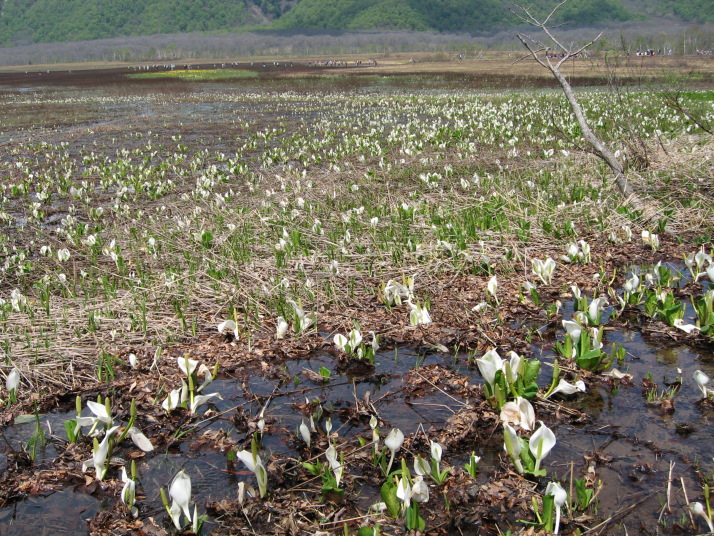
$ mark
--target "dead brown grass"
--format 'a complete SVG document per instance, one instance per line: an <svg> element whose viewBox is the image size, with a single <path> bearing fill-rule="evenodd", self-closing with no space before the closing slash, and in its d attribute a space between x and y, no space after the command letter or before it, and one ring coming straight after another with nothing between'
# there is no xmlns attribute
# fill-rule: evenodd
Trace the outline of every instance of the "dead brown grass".
<svg viewBox="0 0 714 536"><path fill-rule="evenodd" d="M199 65L205 68L233 63L246 64L255 63L292 62L295 67L306 66L314 62L337 60L348 62L348 67L320 68L318 72L349 74L364 73L410 75L430 74L495 75L550 78L547 72L534 62L527 59L518 61L525 57L521 50L509 51L485 51L477 53L468 53L462 61L449 53L396 53L371 55L359 54L319 56L295 56L277 57L271 56L239 57L217 60L210 58L176 59L168 63ZM648 57L626 56L607 58L596 56L569 60L563 70L567 75L577 77L641 77L648 78L674 75L687 76L693 74L709 77L714 76L714 58L701 56L662 56ZM102 62L27 65L3 67L0 71L8 73L105 70L110 69L126 69L142 65L153 65L166 63L158 61L148 62ZM377 60L377 67L368 67L364 64L371 59ZM362 60L364 65L357 67L353 64L357 60Z"/></svg>

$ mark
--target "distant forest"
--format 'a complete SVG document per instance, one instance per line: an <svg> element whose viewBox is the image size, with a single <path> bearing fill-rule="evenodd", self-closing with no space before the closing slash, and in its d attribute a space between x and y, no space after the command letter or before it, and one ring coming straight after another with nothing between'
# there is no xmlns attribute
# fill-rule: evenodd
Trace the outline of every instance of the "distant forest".
<svg viewBox="0 0 714 536"><path fill-rule="evenodd" d="M416 30L487 32L517 25L519 21L508 9L509 4L499 0L333 0L303 0L274 23L276 27L288 28L357 29L401 29ZM556 22L573 22L582 27L610 21L625 21L641 18L642 15L628 11L619 0L572 0L558 11ZM553 1L542 1L537 4L541 9L554 6Z"/></svg>
<svg viewBox="0 0 714 536"><path fill-rule="evenodd" d="M330 30L334 31L375 30L394 30L481 33L493 32L516 26L519 22L508 9L512 4L505 0L0 0L0 46L13 46L49 42L68 42L144 35L245 30ZM558 11L558 21L583 26L644 20L705 23L714 21L714 0L571 0ZM555 5L555 0L541 0L531 3L543 10Z"/></svg>

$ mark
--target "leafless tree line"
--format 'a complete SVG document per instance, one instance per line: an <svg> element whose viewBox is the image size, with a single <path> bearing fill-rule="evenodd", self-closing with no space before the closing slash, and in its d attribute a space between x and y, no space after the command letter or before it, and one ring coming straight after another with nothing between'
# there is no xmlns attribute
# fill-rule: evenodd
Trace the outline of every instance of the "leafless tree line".
<svg viewBox="0 0 714 536"><path fill-rule="evenodd" d="M365 54L375 54L403 52L449 52L448 58L455 51L474 51L488 49L513 49L519 46L513 35L513 30L488 34L451 34L431 32L268 32L215 34L189 33L117 38L67 43L46 43L0 48L0 65L25 65L43 63L98 61L165 61L198 58L224 58L240 56L259 56ZM636 50L636 47L673 49L675 54L696 54L697 49L711 50L714 40L714 25L693 27L673 24L658 28L651 25L632 24L610 29L606 35L609 43L614 49L624 45ZM560 28L563 39L578 41L587 29L580 28L570 30Z"/></svg>

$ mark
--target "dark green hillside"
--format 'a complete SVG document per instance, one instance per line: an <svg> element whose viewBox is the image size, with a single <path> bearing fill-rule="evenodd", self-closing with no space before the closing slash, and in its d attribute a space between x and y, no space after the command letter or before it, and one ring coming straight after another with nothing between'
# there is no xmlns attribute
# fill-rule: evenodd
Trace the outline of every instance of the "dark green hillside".
<svg viewBox="0 0 714 536"><path fill-rule="evenodd" d="M283 28L346 29L407 29L453 31L486 30L506 25L511 18L500 0L301 0L295 7L275 23L276 27Z"/></svg>
<svg viewBox="0 0 714 536"><path fill-rule="evenodd" d="M0 0L2 11L0 18L0 44L22 44L32 42L72 41L122 36L213 30L238 27L255 21L242 0Z"/></svg>
<svg viewBox="0 0 714 536"><path fill-rule="evenodd" d="M274 24L280 28L345 29L362 29L366 30L381 29L425 29L437 31L464 31L475 32L496 30L515 25L519 22L507 9L508 4L500 0L303 0ZM571 21L581 25L595 24L604 22L629 20L634 16L617 0L574 0L559 11L559 21ZM539 4L554 5L551 1Z"/></svg>
<svg viewBox="0 0 714 536"><path fill-rule="evenodd" d="M701 23L714 23L714 0L622 0L631 11L641 13L651 17L674 17L682 20L686 22Z"/></svg>
<svg viewBox="0 0 714 536"><path fill-rule="evenodd" d="M248 26L280 29L345 30L428 30L442 32L489 32L516 26L519 22L509 11L510 2L506 0L0 0L0 46L38 42L76 41L102 38L200 31L228 30ZM714 22L714 0L570 0L560 9L554 22L566 22L581 26L632 20L680 20L696 22ZM541 0L529 3L542 11L556 5L558 0Z"/></svg>

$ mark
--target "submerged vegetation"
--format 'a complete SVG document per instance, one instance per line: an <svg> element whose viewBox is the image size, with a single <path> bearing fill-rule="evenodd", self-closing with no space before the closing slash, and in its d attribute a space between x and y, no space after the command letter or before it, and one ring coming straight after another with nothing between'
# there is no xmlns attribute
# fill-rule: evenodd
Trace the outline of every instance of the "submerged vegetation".
<svg viewBox="0 0 714 536"><path fill-rule="evenodd" d="M714 476L707 432L697 428L714 406L710 385L714 287L712 178L714 143L687 114L665 105L658 91L622 92L582 91L579 97L593 128L617 150L639 192L662 207L661 220L647 222L610 187L607 168L581 148L580 132L561 96L548 92L404 91L386 83L341 90L279 78L221 81L207 74L199 84L169 85L163 80L129 79L111 86L4 92L0 169L0 342L5 389L1 390L4 434L23 421L33 424L33 434L15 443L4 435L0 503L7 507L26 496L73 484L118 506L95 512L89 524L94 533L186 530L222 533L446 533L515 534L532 530L567 534L624 523L637 505L640 524L691 533L712 524L709 485ZM603 397L616 406L636 382L643 382L638 411L689 446L660 444L608 425L587 430L604 441L596 450L575 449L573 436L606 411ZM605 450L615 440L651 462L633 462L629 480L640 483L666 458L670 475L623 506L603 498L615 483L604 476L616 462ZM684 362L644 363L619 333L638 333L702 352ZM194 464L210 452L231 487L208 490ZM711 93L686 93L703 124L714 120ZM692 419L676 426L668 421L677 403ZM45 435L40 412L58 429ZM157 485L157 460L167 464Z"/></svg>

